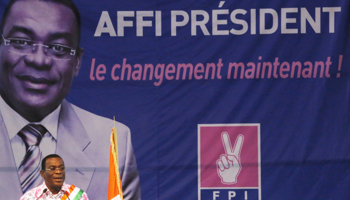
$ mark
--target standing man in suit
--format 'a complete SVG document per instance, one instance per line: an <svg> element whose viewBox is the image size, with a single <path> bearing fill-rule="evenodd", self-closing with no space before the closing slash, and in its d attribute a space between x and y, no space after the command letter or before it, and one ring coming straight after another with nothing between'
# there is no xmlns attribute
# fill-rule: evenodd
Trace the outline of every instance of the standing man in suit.
<svg viewBox="0 0 350 200"><path fill-rule="evenodd" d="M57 152L65 161L67 178L67 182L78 185L88 194L91 199L107 199L110 134L110 127L114 124L111 120L98 116L72 105L64 99L70 88L74 77L78 75L84 50L79 46L80 38L80 18L79 11L71 0L11 0L6 8L2 19L1 30L2 35L0 49L0 96L0 192L5 195L7 199L18 199L23 193L43 183L39 176L41 159L47 155ZM118 138L119 166L122 183L124 199L140 199L140 188L138 172L131 142L130 129L121 123L116 123Z"/></svg>

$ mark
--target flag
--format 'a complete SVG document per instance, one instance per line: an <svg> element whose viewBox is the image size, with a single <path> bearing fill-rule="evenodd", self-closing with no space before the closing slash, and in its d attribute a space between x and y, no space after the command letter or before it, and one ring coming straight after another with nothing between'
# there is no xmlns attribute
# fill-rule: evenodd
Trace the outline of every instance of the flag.
<svg viewBox="0 0 350 200"><path fill-rule="evenodd" d="M65 195L60 199L62 200L73 199L71 200L81 199L79 198L83 195L84 191L77 187L73 185L71 185L69 189L67 190L69 191L65 191Z"/></svg>
<svg viewBox="0 0 350 200"><path fill-rule="evenodd" d="M115 126L112 130L110 141L111 141L110 152L109 176L108 195L108 199L106 200L123 200L123 197L122 186L119 171L118 162L118 158L117 137L117 133L116 128Z"/></svg>

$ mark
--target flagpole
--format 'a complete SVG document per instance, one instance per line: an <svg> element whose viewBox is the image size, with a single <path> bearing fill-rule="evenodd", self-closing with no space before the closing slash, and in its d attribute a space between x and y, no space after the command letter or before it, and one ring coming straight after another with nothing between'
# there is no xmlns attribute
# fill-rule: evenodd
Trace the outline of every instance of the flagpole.
<svg viewBox="0 0 350 200"><path fill-rule="evenodd" d="M122 189L121 178L119 172L119 168L118 163L119 165L118 158L118 150L117 133L116 124L115 120L115 116L113 116L114 126L112 129L111 141L113 158L114 158L114 164L116 177L117 181L116 182L120 197L120 200L123 200L123 193ZM114 138L114 142L113 140L112 138Z"/></svg>

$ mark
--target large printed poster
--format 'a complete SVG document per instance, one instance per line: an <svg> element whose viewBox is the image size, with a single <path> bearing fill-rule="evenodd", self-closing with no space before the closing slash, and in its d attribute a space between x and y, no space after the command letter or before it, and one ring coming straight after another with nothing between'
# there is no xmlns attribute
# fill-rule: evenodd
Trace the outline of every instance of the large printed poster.
<svg viewBox="0 0 350 200"><path fill-rule="evenodd" d="M76 22L76 14L65 3L26 1L13 3L16 9L10 10L7 19L2 21L2 40L0 48L0 107L1 116L0 133L0 191L11 199L19 199L24 190L21 168L27 149L26 144L18 133L28 122L40 122L48 130L41 141L45 143L45 148L39 145L43 156L52 153L62 154L67 167L66 181L84 189L91 199L106 199L108 186L109 139L115 116L121 155L119 161L125 199L214 199L247 200L348 199L350 182L349 75L350 20L348 0L313 0L309 1L287 0L215 1L211 0L187 1L152 0L110 1L74 0L81 19L81 30ZM9 1L1 0L0 15L2 16ZM63 80L64 86L51 90L58 80ZM29 50L20 49L18 45L30 45ZM43 120L52 113L53 124L49 119ZM61 50L66 52L59 54L53 50ZM42 181L40 176L33 186Z"/></svg>

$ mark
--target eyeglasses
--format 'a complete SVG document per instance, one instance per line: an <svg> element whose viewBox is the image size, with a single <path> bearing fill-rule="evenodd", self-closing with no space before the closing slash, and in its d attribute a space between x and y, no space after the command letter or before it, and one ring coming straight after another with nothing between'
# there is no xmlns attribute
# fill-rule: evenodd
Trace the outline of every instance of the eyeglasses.
<svg viewBox="0 0 350 200"><path fill-rule="evenodd" d="M76 55L76 51L77 50L72 47L67 46L60 44L40 44L36 43L33 41L21 38L7 38L7 39L2 35L3 41L4 39L4 44L5 46L9 46L9 50L10 52L22 55L27 55L31 54L38 49L39 46L43 47L43 49L47 56L48 56L54 59L61 60L67 60L71 59L72 56Z"/></svg>
<svg viewBox="0 0 350 200"><path fill-rule="evenodd" d="M59 167L50 167L46 169L45 170L45 171L54 172L58 169L58 170L62 172L65 171L65 167L63 166Z"/></svg>

